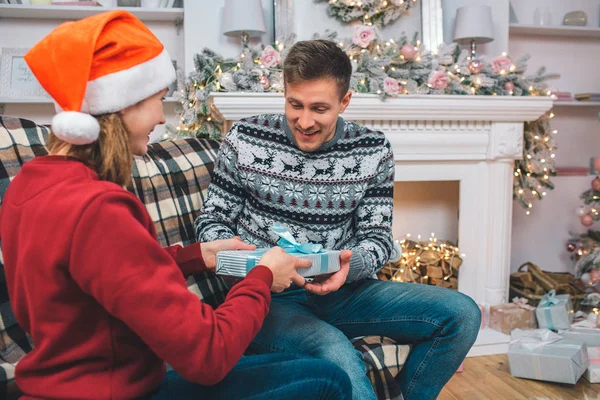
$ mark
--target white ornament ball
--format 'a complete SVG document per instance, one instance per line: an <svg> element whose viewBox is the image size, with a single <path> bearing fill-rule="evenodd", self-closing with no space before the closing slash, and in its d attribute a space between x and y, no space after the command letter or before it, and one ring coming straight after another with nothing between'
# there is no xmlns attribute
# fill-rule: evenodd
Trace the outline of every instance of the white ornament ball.
<svg viewBox="0 0 600 400"><path fill-rule="evenodd" d="M583 273L580 279L585 285L589 285L591 281L590 276L588 273Z"/></svg>

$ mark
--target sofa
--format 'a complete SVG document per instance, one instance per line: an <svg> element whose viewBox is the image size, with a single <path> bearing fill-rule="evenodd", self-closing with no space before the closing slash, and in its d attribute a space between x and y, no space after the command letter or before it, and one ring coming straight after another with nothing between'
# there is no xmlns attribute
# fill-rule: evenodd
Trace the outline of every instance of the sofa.
<svg viewBox="0 0 600 400"><path fill-rule="evenodd" d="M128 189L138 197L146 207L155 225L159 242L164 246L177 244L186 245L195 242L194 221L199 213L209 185L220 142L203 139L179 138L149 145L147 156L134 158L133 181ZM0 116L0 202L11 180L19 171L22 165L36 156L48 154L45 145L49 128L24 119L4 116ZM16 321L11 308L5 280L2 255L0 250L0 398L16 399L20 394L14 375L15 364L33 347L33 343ZM362 352L369 376L379 399L401 399L402 395L394 379L401 369L409 353L409 346L397 344L388 338L378 337L353 338L354 347ZM225 300L226 288L223 281L210 272L189 276L187 282L188 288L202 301L215 307Z"/></svg>

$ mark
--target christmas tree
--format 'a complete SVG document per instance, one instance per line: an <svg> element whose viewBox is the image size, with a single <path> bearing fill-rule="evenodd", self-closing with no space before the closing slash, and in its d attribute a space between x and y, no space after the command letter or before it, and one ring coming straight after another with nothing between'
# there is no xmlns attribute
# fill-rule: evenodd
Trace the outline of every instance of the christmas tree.
<svg viewBox="0 0 600 400"><path fill-rule="evenodd" d="M567 244L567 249L572 255L572 259L577 261L576 269L578 278L596 268L600 268L600 264L596 260L600 252L600 231L592 229L588 229L585 233L571 233L571 237ZM596 176L590 183L590 188L582 193L579 197L583 200L583 204L578 208L577 214L582 225L589 228L600 220L599 209L600 211L600 177ZM594 158L592 162L591 168L594 173L600 170L600 158Z"/></svg>

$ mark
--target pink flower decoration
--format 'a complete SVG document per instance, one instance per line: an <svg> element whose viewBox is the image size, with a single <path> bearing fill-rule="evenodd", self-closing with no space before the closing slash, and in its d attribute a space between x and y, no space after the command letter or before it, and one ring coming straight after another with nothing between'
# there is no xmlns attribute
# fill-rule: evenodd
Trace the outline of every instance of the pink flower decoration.
<svg viewBox="0 0 600 400"><path fill-rule="evenodd" d="M384 90L385 93L391 96L396 96L400 94L402 89L402 87L401 87L396 79L390 77L386 77L383 82Z"/></svg>
<svg viewBox="0 0 600 400"><path fill-rule="evenodd" d="M375 31L373 27L367 26L359 26L355 31L352 38L352 42L356 45L362 48L366 48L373 40L375 37Z"/></svg>
<svg viewBox="0 0 600 400"><path fill-rule="evenodd" d="M503 70L507 72L509 72L510 69L512 65L512 61L507 57L503 56L500 56L495 58L492 62L492 66L494 73L498 74Z"/></svg>
<svg viewBox="0 0 600 400"><path fill-rule="evenodd" d="M444 70L436 70L432 71L429 77L428 82L434 89L442 90L447 88L449 82L449 78Z"/></svg>
<svg viewBox="0 0 600 400"><path fill-rule="evenodd" d="M260 60L263 65L268 68L271 68L281 63L281 57L278 51L271 46L265 47L260 56Z"/></svg>

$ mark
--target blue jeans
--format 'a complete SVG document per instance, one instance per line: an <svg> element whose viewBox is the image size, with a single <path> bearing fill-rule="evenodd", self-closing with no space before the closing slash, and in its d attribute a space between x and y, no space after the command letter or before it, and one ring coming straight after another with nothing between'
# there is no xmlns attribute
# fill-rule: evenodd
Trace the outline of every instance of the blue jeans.
<svg viewBox="0 0 600 400"><path fill-rule="evenodd" d="M456 291L426 285L365 279L357 282L346 284L336 292L323 296L315 295L302 289L290 290L278 295L274 295L268 316L250 348L251 352L283 352L309 355L332 361L343 368L348 374L352 383L353 399L365 400L376 399L360 353L355 349L348 339L360 336L386 336L402 344L412 344L412 349L403 369L397 378L405 400L420 400L435 399L445 384L453 375L476 339L481 319L480 309L471 298Z"/></svg>
<svg viewBox="0 0 600 400"><path fill-rule="evenodd" d="M341 400L351 399L351 385L347 374L339 367L329 361L286 354L267 354L263 355L244 356L221 382L213 386L205 386L187 381L173 370L168 371L159 388L156 392L144 399L150 400L227 399L241 399L264 400L283 399L298 400L302 399Z"/></svg>

